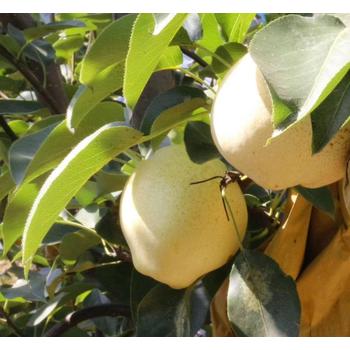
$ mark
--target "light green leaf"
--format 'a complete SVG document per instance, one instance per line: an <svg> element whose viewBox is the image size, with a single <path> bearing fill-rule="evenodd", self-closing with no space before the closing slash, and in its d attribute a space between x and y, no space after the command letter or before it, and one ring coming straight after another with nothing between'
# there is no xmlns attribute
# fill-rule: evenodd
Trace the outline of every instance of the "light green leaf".
<svg viewBox="0 0 350 350"><path fill-rule="evenodd" d="M230 42L243 43L247 32L252 22L255 17L255 13L217 13L215 15L220 25L225 36L226 40Z"/></svg>
<svg viewBox="0 0 350 350"><path fill-rule="evenodd" d="M116 124L109 124L101 128L80 142L66 157L50 175L41 188L33 204L25 225L23 235L23 262L27 276L32 259L42 240L57 218L59 214L79 190L88 180L93 175L115 156L138 142L142 138L142 134L134 129Z"/></svg>
<svg viewBox="0 0 350 350"><path fill-rule="evenodd" d="M181 67L181 66L183 62L183 56L181 51L179 47L177 46L171 46L166 49L160 59L156 69L157 70L175 69Z"/></svg>
<svg viewBox="0 0 350 350"><path fill-rule="evenodd" d="M215 52L217 48L225 43L220 33L220 29L219 24L214 14L210 13L205 14L201 14L201 20L203 33L201 39L197 41L198 44L211 51L211 52ZM209 54L204 51L203 54L200 51L200 56L204 56Z"/></svg>
<svg viewBox="0 0 350 350"><path fill-rule="evenodd" d="M11 196L7 205L4 216L3 221L3 242L4 246L3 255L6 255L12 246L22 235L27 216L29 215L30 209L35 199L44 180L43 178L38 178L35 182L23 185Z"/></svg>
<svg viewBox="0 0 350 350"><path fill-rule="evenodd" d="M89 112L93 110L96 106L99 103L115 91L121 89L123 82L123 76L124 68L122 64L117 63L117 64L110 66L98 74L95 78L93 86L89 86L81 85L73 97L67 109L67 123L68 127L72 132L76 129Z"/></svg>
<svg viewBox="0 0 350 350"><path fill-rule="evenodd" d="M74 135L68 130L65 120L56 126L42 144L38 145L37 150L31 158L27 160L24 176L24 181L28 182L56 166L68 153L77 143L94 131L106 124L119 121L124 121L123 110L122 106L115 102L104 102L100 103L88 113L82 121L80 126Z"/></svg>
<svg viewBox="0 0 350 350"><path fill-rule="evenodd" d="M7 171L0 175L0 201L6 196L14 189L16 185L9 171Z"/></svg>
<svg viewBox="0 0 350 350"><path fill-rule="evenodd" d="M93 84L100 72L113 65L120 64L124 64L128 49L129 41L133 24L137 16L133 14L125 16L110 24L101 32L84 58L82 62L80 76L80 82L85 85L93 87Z"/></svg>
<svg viewBox="0 0 350 350"><path fill-rule="evenodd" d="M297 15L288 15L277 19L256 33L250 45L249 50L277 97L293 111L293 116L290 120L300 120L311 112L323 101L346 74L350 66L350 30L338 18L327 15L322 15L311 17L305 17ZM276 106L274 106L273 120L275 125L280 125L291 116L286 113L276 113ZM291 123L287 123L282 125L284 131ZM278 136L281 131L274 133Z"/></svg>
<svg viewBox="0 0 350 350"><path fill-rule="evenodd" d="M129 49L126 61L123 90L128 105L133 109L146 84L151 75L157 66L162 55L179 29L186 18L186 14L177 14L161 32L156 36L152 34L155 26L153 14L143 13L138 16L134 25L130 41Z"/></svg>

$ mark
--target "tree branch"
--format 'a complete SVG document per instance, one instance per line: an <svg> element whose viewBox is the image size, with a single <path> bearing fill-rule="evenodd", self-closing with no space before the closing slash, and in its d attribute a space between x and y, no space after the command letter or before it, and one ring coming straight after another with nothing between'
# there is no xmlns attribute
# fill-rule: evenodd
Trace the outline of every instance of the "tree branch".
<svg viewBox="0 0 350 350"><path fill-rule="evenodd" d="M0 115L0 125L4 130L6 134L7 134L11 141L16 141L18 137L17 136L10 127L7 123L3 115Z"/></svg>
<svg viewBox="0 0 350 350"><path fill-rule="evenodd" d="M196 62L203 67L209 66L207 65L209 64L205 61L199 56L194 52L182 46L180 48L183 53L187 56L194 60Z"/></svg>
<svg viewBox="0 0 350 350"><path fill-rule="evenodd" d="M46 66L46 78L47 84L45 88L43 85L44 78L41 65L37 62L30 60L28 65L14 57L3 47L0 47L0 55L2 56L19 70L24 77L32 86L36 92L40 101L54 114L58 114L65 113L69 102L68 98L65 91L62 76L58 65L54 62ZM6 32L7 25L10 23L21 30L36 26L34 19L28 14L0 14L0 22L2 23L3 29Z"/></svg>
<svg viewBox="0 0 350 350"><path fill-rule="evenodd" d="M124 305L114 304L104 304L90 307L80 310L73 312L66 316L65 320L62 322L57 324L47 331L44 336L49 337L57 337L61 335L81 322L98 317L109 316L111 317L122 316L130 318L131 314L130 312L130 308Z"/></svg>

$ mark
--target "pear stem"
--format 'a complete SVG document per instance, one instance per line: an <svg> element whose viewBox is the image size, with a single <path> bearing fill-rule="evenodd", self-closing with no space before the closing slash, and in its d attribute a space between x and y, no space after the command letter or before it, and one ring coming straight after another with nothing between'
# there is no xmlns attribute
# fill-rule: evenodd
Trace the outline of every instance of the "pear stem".
<svg viewBox="0 0 350 350"><path fill-rule="evenodd" d="M232 220L236 236L237 239L239 244L239 247L243 254L244 251L244 248L242 242L237 223L234 216L231 206L226 196L226 189L224 186L221 191L221 194L224 201L228 210L229 215Z"/></svg>

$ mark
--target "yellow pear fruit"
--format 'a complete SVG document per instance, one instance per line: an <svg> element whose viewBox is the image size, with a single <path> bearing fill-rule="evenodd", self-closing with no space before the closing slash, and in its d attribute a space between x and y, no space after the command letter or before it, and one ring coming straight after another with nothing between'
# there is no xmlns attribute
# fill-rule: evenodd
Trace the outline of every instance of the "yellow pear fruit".
<svg viewBox="0 0 350 350"><path fill-rule="evenodd" d="M123 191L120 206L120 222L123 233L130 248L134 265L139 272L177 289L184 288L190 285L203 275L225 264L231 256L235 254L239 247L237 235L232 220L227 220L221 196L219 185L220 179L213 180L198 184L190 184L194 182L208 179L214 176L224 176L226 169L225 165L219 160L212 160L200 165L192 162L188 157L185 147L180 145L173 145L159 149L148 159L141 162L129 179ZM243 240L247 225L247 209L244 197L238 184L234 182L229 184L226 188L226 195L232 209L241 240Z"/></svg>
<svg viewBox="0 0 350 350"><path fill-rule="evenodd" d="M312 155L312 128L310 115L308 116L279 136L267 144L268 139L272 136L273 131L271 99L266 82L250 55L246 54L226 75L218 91L213 105L211 117L211 130L216 146L224 158L237 169L245 174L262 187L277 190L299 185L310 188L317 188L334 182L344 177L350 143L349 138L349 127L343 127L319 153Z"/></svg>

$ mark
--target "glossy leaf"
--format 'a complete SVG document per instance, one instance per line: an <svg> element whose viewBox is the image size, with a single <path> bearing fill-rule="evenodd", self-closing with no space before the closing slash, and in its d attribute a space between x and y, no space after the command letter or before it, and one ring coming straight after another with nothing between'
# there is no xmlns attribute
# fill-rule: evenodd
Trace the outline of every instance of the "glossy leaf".
<svg viewBox="0 0 350 350"><path fill-rule="evenodd" d="M175 107L187 101L194 99L203 99L203 104L206 97L203 91L199 89L193 87L185 86L179 86L164 92L154 98L146 110L142 122L141 127L141 131L146 134L150 133L152 126L155 121L163 112L172 107Z"/></svg>
<svg viewBox="0 0 350 350"><path fill-rule="evenodd" d="M234 329L239 336L298 336L300 319L300 303L297 292L295 283L292 278L284 274L276 262L269 257L259 252L245 250L238 255L235 260L230 274L227 300L228 304L228 317Z"/></svg>
<svg viewBox="0 0 350 350"><path fill-rule="evenodd" d="M70 131L74 132L82 121L87 115L90 112L102 101L112 93L122 88L124 68L122 64L116 64L108 67L98 74L95 79L93 85L89 86L81 85L80 86L71 100L67 110L67 125Z"/></svg>
<svg viewBox="0 0 350 350"><path fill-rule="evenodd" d="M137 315L136 330L137 336L194 336L203 323L209 306L205 298L200 293L200 286L186 289L176 290L162 284L158 284L149 291L139 304L137 311Z"/></svg>
<svg viewBox="0 0 350 350"><path fill-rule="evenodd" d="M314 153L321 151L331 140L332 138L344 124L346 124L350 116L350 74L349 72L325 100L312 112L311 117L313 136L313 141L312 148Z"/></svg>
<svg viewBox="0 0 350 350"><path fill-rule="evenodd" d="M338 18L328 15L322 15L310 17L305 17L298 15L288 15L277 19L266 26L255 35L250 45L249 50L253 58L256 62L276 95L284 104L288 106L294 116L293 120L299 120L311 112L323 101L346 74L350 66L350 30ZM275 125L279 125L291 117L289 112L279 113L274 105L273 121ZM283 126L284 130L288 124Z"/></svg>
<svg viewBox="0 0 350 350"><path fill-rule="evenodd" d="M327 186L313 189L307 188L300 186L296 186L295 188L302 196L313 204L317 208L323 211L327 214L333 218L335 217L335 205L331 190Z"/></svg>
<svg viewBox="0 0 350 350"><path fill-rule="evenodd" d="M37 180L31 183L22 186L12 195L6 208L3 220L3 242L4 246L3 255L6 255L12 246L22 235L26 220L29 213L32 205L36 197L43 182L44 178L38 178Z"/></svg>
<svg viewBox="0 0 350 350"><path fill-rule="evenodd" d="M212 159L220 158L221 156L216 147L214 143L211 135L210 126L206 123L199 121L189 122L185 128L184 139L186 147L186 150L191 160L196 163L201 164Z"/></svg>
<svg viewBox="0 0 350 350"><path fill-rule="evenodd" d="M255 13L217 13L215 15L222 29L222 31L225 37L226 41L230 42L243 43L247 32L251 24L255 17Z"/></svg>
<svg viewBox="0 0 350 350"><path fill-rule="evenodd" d="M123 109L117 102L102 102L94 107L85 117L76 133L72 134L68 129L64 121L57 125L43 142L31 146L35 146L38 148L31 157L22 159L22 168L24 168L21 181L28 182L56 166L69 152L76 144L93 132L104 125L113 122L122 121L124 120ZM33 135L27 137L32 140Z"/></svg>
<svg viewBox="0 0 350 350"><path fill-rule="evenodd" d="M138 16L134 24L131 36L130 43L125 66L125 72L123 88L125 98L129 107L133 108L138 100L148 80L155 69L162 55L181 26L186 18L186 14L177 14L158 35L153 35L155 24L152 14L143 13Z"/></svg>
<svg viewBox="0 0 350 350"><path fill-rule="evenodd" d="M101 240L98 235L89 230L79 230L81 231L71 233L64 236L61 243L60 248L60 255L63 260L68 260L73 261L77 259L80 255L90 248L95 246L101 243Z"/></svg>
<svg viewBox="0 0 350 350"><path fill-rule="evenodd" d="M101 32L84 58L82 62L80 77L80 82L85 85L93 87L95 81L100 72L113 65L123 64L127 54L130 36L133 24L136 18L136 15L132 14L123 17L113 22L109 25Z"/></svg>
<svg viewBox="0 0 350 350"><path fill-rule="evenodd" d="M25 225L23 235L23 261L27 273L31 264L31 260L42 240L55 221L58 215L73 197L86 182L86 181L115 156L138 142L142 135L136 130L126 127L114 124L110 124L101 128L86 138L78 144L49 176L40 190L33 204Z"/></svg>
<svg viewBox="0 0 350 350"><path fill-rule="evenodd" d="M33 101L10 100L0 100L0 114L7 115L11 115L32 114L38 112L39 110L43 108L42 105L37 102Z"/></svg>

